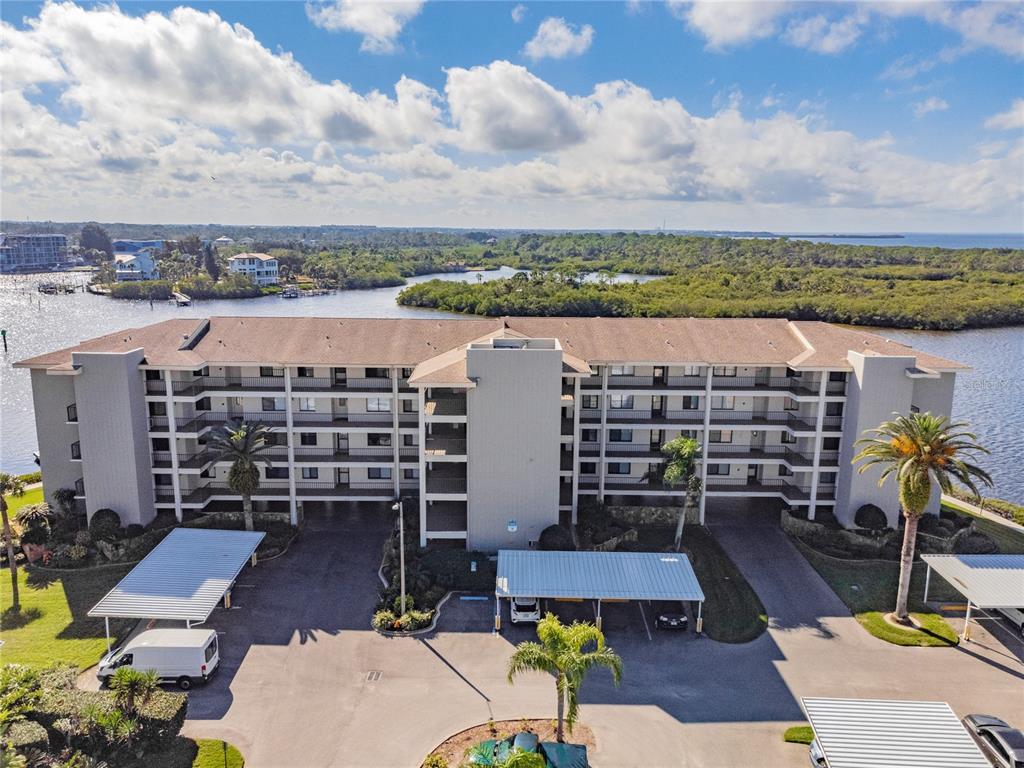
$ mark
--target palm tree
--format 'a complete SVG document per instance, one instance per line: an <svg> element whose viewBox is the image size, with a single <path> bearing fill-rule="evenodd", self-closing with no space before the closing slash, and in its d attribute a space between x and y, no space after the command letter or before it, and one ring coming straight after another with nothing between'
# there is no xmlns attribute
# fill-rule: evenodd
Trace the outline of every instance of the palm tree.
<svg viewBox="0 0 1024 768"><path fill-rule="evenodd" d="M610 648L606 647L603 633L592 624L576 622L566 626L554 615L549 613L537 624L537 634L540 642L522 642L517 646L508 663L507 678L510 684L518 674L529 671L543 671L555 676L557 703L557 741L564 742L564 724L568 725L570 732L576 720L579 709L578 696L579 689L587 672L596 667L604 667L611 670L615 684L619 684L622 673L622 659ZM593 650L583 651L584 647L593 645Z"/></svg>
<svg viewBox="0 0 1024 768"><path fill-rule="evenodd" d="M679 437L662 444L661 452L668 458L662 476L663 482L671 486L686 485L686 493L683 506L678 519L674 540L675 551L680 551L686 514L692 507L701 490L701 481L695 470L696 459L699 457L701 448L697 440L687 437Z"/></svg>
<svg viewBox="0 0 1024 768"><path fill-rule="evenodd" d="M143 705L158 687L158 676L154 670L141 671L123 665L117 669L109 679L108 686L113 691L116 703L127 715L136 714L138 706Z"/></svg>
<svg viewBox="0 0 1024 768"><path fill-rule="evenodd" d="M214 454L214 461L232 461L228 477L228 485L233 492L241 495L246 531L252 531L254 527L251 496L259 489L260 477L258 463L269 465L269 458L260 454L267 447L266 438L270 429L262 422L247 422L240 420L232 420L216 430L210 440L210 449Z"/></svg>
<svg viewBox="0 0 1024 768"><path fill-rule="evenodd" d="M929 502L933 481L945 492L950 492L955 479L977 496L976 479L991 487L992 481L988 473L968 460L978 453L990 453L987 449L975 442L977 436L965 430L967 422L948 422L947 418L926 413L912 413L908 416L894 414L895 418L869 430L856 444L863 446L852 462L864 460L857 472L862 473L874 465L882 465L882 472L878 483L881 487L888 476L894 474L898 485L899 500L905 520L898 591L894 617L899 623L910 624L908 613L909 588L918 524Z"/></svg>
<svg viewBox="0 0 1024 768"><path fill-rule="evenodd" d="M7 497L22 497L25 492L25 483L20 477L6 473L0 473L0 518L2 516L3 536L6 547L9 567L11 575L13 601L11 609L14 615L20 614L20 600L18 584L17 566L13 542L13 536L9 519Z"/></svg>

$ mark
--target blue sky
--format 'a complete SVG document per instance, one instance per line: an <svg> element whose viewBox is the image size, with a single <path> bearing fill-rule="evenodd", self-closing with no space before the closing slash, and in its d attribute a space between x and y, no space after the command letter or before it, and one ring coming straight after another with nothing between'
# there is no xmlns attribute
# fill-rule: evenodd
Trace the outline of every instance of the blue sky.
<svg viewBox="0 0 1024 768"><path fill-rule="evenodd" d="M296 2L191 3L189 13L175 3L67 6L4 2L3 59L5 110L5 214L35 218L307 223L336 222L415 225L649 227L656 222L689 228L1016 231L1023 230L1024 4L602 3L404 2L370 6L344 1L314 6ZM72 192L55 193L40 183L57 172L70 176ZM215 190L199 181L223 180Z"/></svg>

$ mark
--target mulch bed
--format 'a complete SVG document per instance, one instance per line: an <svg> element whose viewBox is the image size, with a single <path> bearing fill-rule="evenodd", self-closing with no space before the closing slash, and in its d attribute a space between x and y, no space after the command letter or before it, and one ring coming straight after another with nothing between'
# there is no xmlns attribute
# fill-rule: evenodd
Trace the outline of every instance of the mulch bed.
<svg viewBox="0 0 1024 768"><path fill-rule="evenodd" d="M529 731L538 735L540 741L555 741L556 721L552 719L521 719L496 721L478 725L452 735L430 753L442 755L452 768L461 765L466 751L479 743L488 739L502 739L523 731ZM566 742L586 745L589 753L593 751L595 744L594 735L589 727L577 721L571 734L566 730Z"/></svg>

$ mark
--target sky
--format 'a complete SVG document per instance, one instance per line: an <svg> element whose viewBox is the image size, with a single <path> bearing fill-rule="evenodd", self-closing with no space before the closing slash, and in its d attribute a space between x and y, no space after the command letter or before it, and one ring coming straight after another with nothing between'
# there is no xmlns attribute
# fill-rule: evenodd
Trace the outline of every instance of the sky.
<svg viewBox="0 0 1024 768"><path fill-rule="evenodd" d="M1024 3L864 2L457 2L404 0L400 2L32 3L6 1L0 5L0 216L10 219L187 223L629 229L718 229L802 232L1024 232Z"/></svg>

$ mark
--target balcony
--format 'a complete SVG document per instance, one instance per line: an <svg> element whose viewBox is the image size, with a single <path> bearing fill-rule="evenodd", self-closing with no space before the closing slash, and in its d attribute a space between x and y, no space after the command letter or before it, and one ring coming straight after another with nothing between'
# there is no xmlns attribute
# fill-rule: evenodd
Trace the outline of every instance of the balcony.
<svg viewBox="0 0 1024 768"><path fill-rule="evenodd" d="M428 504L426 512L426 531L429 537L429 533L462 532L467 531L467 510L465 501L438 501Z"/></svg>
<svg viewBox="0 0 1024 768"><path fill-rule="evenodd" d="M189 396L195 396L207 391L272 391L283 392L285 388L285 380L283 376L250 377L232 376L202 376L187 380L172 380L172 390L174 395ZM148 394L163 394L167 391L165 381L146 381L146 390Z"/></svg>
<svg viewBox="0 0 1024 768"><path fill-rule="evenodd" d="M800 415L786 411L778 412L766 411L760 412L720 410L711 412L710 421L712 425L738 425L755 427L760 426L784 426L801 431L816 431L816 417L812 415Z"/></svg>
<svg viewBox="0 0 1024 768"><path fill-rule="evenodd" d="M619 409L609 409L606 418L607 424L639 423L660 424L666 425L673 424L703 424L703 411L694 409L682 410L666 410L662 411Z"/></svg>
<svg viewBox="0 0 1024 768"><path fill-rule="evenodd" d="M732 460L742 463L748 460L783 461L792 466L809 468L813 466L813 455L805 455L784 446L751 447L720 445L710 445L708 452L708 462L715 462Z"/></svg>
<svg viewBox="0 0 1024 768"><path fill-rule="evenodd" d="M427 417L458 417L466 415L466 400L465 396L458 397L452 396L434 397L429 398L425 401L424 412Z"/></svg>
<svg viewBox="0 0 1024 768"><path fill-rule="evenodd" d="M657 460L662 460L666 457L661 452L659 446L653 446L647 443L628 443L610 442L606 445L605 452L606 457L641 458Z"/></svg>
<svg viewBox="0 0 1024 768"><path fill-rule="evenodd" d="M809 501L811 497L809 484L805 485L796 485L787 479L779 478L764 479L756 481L745 481L741 479L737 482L709 479L705 486L706 492L721 495L725 494L750 495L780 495L783 499L792 503ZM833 500L835 495L834 485L819 487L818 500Z"/></svg>
<svg viewBox="0 0 1024 768"><path fill-rule="evenodd" d="M561 418L560 433L561 436L573 436L574 432L574 426L573 419L564 417Z"/></svg>
<svg viewBox="0 0 1024 768"><path fill-rule="evenodd" d="M330 498L370 497L390 498L394 496L394 483L390 480L367 480L341 484L322 482L296 481L296 497L301 498L315 497ZM182 503L187 504L204 503L213 497L240 498L225 483L212 483L190 491L182 490ZM286 481L263 481L256 493L252 494L254 499L274 499L289 498L289 487Z"/></svg>
<svg viewBox="0 0 1024 768"><path fill-rule="evenodd" d="M466 440L463 438L432 435L426 437L426 441L424 452L428 459L432 458L457 456L462 457L466 457Z"/></svg>
<svg viewBox="0 0 1024 768"><path fill-rule="evenodd" d="M706 382L706 377L700 376L678 376L656 377L652 375L648 376L624 375L620 376L610 376L608 380L608 390L633 389L652 389L656 390L669 389L693 389L704 390Z"/></svg>
<svg viewBox="0 0 1024 768"><path fill-rule="evenodd" d="M606 479L604 488L606 493L616 492L623 493L670 495L685 495L685 485L672 486L664 483L654 482L641 478L628 478L624 477L616 480Z"/></svg>
<svg viewBox="0 0 1024 768"><path fill-rule="evenodd" d="M426 494L465 494L467 490L467 481L465 468L459 465L445 464L428 469L425 486Z"/></svg>
<svg viewBox="0 0 1024 768"><path fill-rule="evenodd" d="M775 391L800 395L818 395L820 384L816 381L804 379L800 377L738 377L716 376L711 383L714 391L770 392Z"/></svg>

